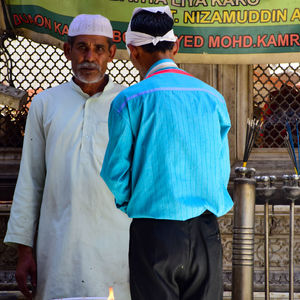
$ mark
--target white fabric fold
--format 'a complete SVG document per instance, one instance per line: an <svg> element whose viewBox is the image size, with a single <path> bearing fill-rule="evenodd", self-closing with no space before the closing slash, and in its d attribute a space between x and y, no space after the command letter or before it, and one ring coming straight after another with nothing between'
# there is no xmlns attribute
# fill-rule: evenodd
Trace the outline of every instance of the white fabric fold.
<svg viewBox="0 0 300 300"><path fill-rule="evenodd" d="M172 29L163 36L157 36L155 37L148 34L132 31L130 30L126 32L126 45L140 46L152 43L155 47L156 46L158 42L165 41L174 42L178 39L177 38L174 33L173 29Z"/></svg>

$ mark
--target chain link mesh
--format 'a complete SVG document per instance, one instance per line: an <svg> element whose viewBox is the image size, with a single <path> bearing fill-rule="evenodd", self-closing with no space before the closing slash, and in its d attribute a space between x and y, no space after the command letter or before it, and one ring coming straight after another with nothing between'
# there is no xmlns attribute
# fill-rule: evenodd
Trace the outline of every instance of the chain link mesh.
<svg viewBox="0 0 300 300"><path fill-rule="evenodd" d="M18 89L26 90L28 94L27 103L19 110L12 109L0 103L0 147L13 147L17 148L22 147L26 118L32 99L37 93L50 87L56 86L72 79L71 63L66 59L62 50L56 47L43 44L39 44L18 35L17 39L13 39L9 38L4 41L0 50L0 83L7 85L11 85ZM124 60L113 60L113 62L109 63L107 73L113 78L115 82L128 86L140 81L139 72L134 67L130 61Z"/></svg>
<svg viewBox="0 0 300 300"><path fill-rule="evenodd" d="M29 96L26 105L19 111L0 104L0 147L22 147L25 123L29 107L33 97L42 90L55 86L70 80L72 76L71 63L67 61L61 49L44 44L39 44L18 35L17 39L7 38L0 49L0 83L7 85L12 85L16 88L26 90ZM293 133L295 133L297 120L300 116L300 94L296 84L300 82L300 67L298 62L289 64L269 64L253 66L254 117L264 120L263 130L254 147L265 148L279 148L284 147L283 139L286 134L286 120L290 121ZM118 83L128 86L140 80L139 73L129 60L114 60L108 67L107 73Z"/></svg>
<svg viewBox="0 0 300 300"><path fill-rule="evenodd" d="M254 106L254 117L263 120L264 123L262 132L253 147L262 148L281 148L285 147L284 142L284 138L287 134L286 129L286 122L289 122L292 130L295 146L296 144L297 130L296 126L300 117L300 64L299 63L273 64L255 65L253 66Z"/></svg>

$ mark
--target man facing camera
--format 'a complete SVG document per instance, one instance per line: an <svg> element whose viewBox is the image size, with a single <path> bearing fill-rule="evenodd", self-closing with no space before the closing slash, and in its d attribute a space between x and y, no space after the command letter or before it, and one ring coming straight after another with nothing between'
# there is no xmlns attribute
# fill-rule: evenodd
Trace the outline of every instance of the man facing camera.
<svg viewBox="0 0 300 300"><path fill-rule="evenodd" d="M109 286L113 286L116 299L130 300L128 270L128 235L130 220L125 214L116 209L112 195L103 181L98 179L108 139L107 120L111 101L124 87L114 83L110 77L105 74L108 62L112 61L117 47L112 43L113 31L108 19L100 15L79 15L73 19L69 27L68 42L64 44L64 52L67 59L71 61L74 75L73 80L42 92L35 97L31 105L27 120L21 164L5 241L18 246L19 257L16 273L16 279L20 289L28 299L48 300L56 298L108 296ZM26 284L28 275L36 292L32 294ZM36 257L33 251L36 247Z"/></svg>

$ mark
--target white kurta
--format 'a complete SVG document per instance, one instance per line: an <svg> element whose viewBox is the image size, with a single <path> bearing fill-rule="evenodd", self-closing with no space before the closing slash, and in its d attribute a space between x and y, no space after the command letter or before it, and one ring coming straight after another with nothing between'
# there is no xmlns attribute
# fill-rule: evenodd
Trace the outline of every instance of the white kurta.
<svg viewBox="0 0 300 300"><path fill-rule="evenodd" d="M128 277L128 247L130 219L115 207L113 196L99 175L108 139L107 121L111 101L124 87L113 83L111 77L103 92L91 97L83 92L73 81L45 91L37 95L32 102L27 120L20 170L13 201L5 243L17 243L33 246L35 233L38 225L37 248L38 282L36 300L66 297L107 297L109 286L113 287L116 300L130 300Z"/></svg>

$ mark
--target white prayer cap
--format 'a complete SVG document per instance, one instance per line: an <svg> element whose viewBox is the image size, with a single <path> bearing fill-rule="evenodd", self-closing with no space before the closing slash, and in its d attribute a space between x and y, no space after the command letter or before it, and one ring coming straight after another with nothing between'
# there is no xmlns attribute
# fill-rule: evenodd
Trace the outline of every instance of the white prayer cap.
<svg viewBox="0 0 300 300"><path fill-rule="evenodd" d="M74 18L70 24L68 32L68 36L89 35L94 35L105 36L111 38L113 38L113 30L110 21L105 17L101 15L81 14Z"/></svg>
<svg viewBox="0 0 300 300"><path fill-rule="evenodd" d="M140 46L152 43L155 47L158 42L165 41L174 42L178 39L177 38L174 33L173 29L172 29L163 36L157 36L155 37L148 34L143 33L139 32L131 31L131 20L126 31L126 45ZM169 6L163 6L159 7L147 7L143 8L139 7L134 9L131 19L139 12L144 10L147 11L154 13L160 12L162 13L166 13L169 17L173 19L173 17L170 9Z"/></svg>

